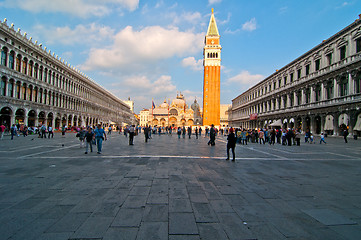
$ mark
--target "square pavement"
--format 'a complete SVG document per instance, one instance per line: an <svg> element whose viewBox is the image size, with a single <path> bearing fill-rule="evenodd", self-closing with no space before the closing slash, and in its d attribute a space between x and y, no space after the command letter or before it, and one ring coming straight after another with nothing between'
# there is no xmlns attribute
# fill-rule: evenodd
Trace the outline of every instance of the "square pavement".
<svg viewBox="0 0 361 240"><path fill-rule="evenodd" d="M341 137L326 137L327 144L310 144L303 143L299 146L266 145L255 143L236 146L236 162L226 161L226 136L217 136L215 147L207 146L208 137L178 139L176 135L153 135L149 142L145 144L143 133L135 137L135 145L129 146L125 135L113 132L104 144L101 156L95 151L86 155L74 133L67 133L65 138L56 133L53 139L42 139L35 136L17 137L12 141L7 135L0 143L0 239L43 240L76 240L167 239L171 240L222 239L361 239L361 140L350 139L346 145Z"/></svg>

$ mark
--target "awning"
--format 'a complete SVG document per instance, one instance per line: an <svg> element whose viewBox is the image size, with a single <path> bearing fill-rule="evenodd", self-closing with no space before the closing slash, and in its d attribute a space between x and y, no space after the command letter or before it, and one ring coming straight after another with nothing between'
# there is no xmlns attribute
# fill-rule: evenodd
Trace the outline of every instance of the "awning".
<svg viewBox="0 0 361 240"><path fill-rule="evenodd" d="M282 127L283 124L282 123L281 119L280 119L276 121L271 124L270 125L270 126L275 127Z"/></svg>
<svg viewBox="0 0 361 240"><path fill-rule="evenodd" d="M294 123L295 122L294 118L292 118L288 121L291 123Z"/></svg>
<svg viewBox="0 0 361 240"><path fill-rule="evenodd" d="M353 130L357 131L361 131L361 114L359 114L357 118L356 124L355 125L353 129Z"/></svg>
<svg viewBox="0 0 361 240"><path fill-rule="evenodd" d="M343 124L347 126L348 126L348 115L344 113L345 114L341 114L339 117L338 126L339 124L339 126Z"/></svg>
<svg viewBox="0 0 361 240"><path fill-rule="evenodd" d="M268 123L268 120L266 120L264 124L265 127Z"/></svg>
<svg viewBox="0 0 361 240"><path fill-rule="evenodd" d="M285 119L283 120L283 124L285 124L289 121L286 119Z"/></svg>
<svg viewBox="0 0 361 240"><path fill-rule="evenodd" d="M331 115L327 115L326 118L324 128L325 132L327 130L332 131L330 130L334 130L333 123L334 117Z"/></svg>

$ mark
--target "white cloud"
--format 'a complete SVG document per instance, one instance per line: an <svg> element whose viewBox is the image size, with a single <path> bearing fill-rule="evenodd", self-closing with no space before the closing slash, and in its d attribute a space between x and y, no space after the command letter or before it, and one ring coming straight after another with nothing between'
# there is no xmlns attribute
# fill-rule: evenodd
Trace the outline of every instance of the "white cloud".
<svg viewBox="0 0 361 240"><path fill-rule="evenodd" d="M180 14L177 12L169 12L165 17L171 19L172 23L172 25L184 24L185 23L190 23L193 25L199 25L202 19L202 17L200 13L198 12L184 12Z"/></svg>
<svg viewBox="0 0 361 240"><path fill-rule="evenodd" d="M201 71L202 69L203 64L203 60L201 59L197 60L193 57L187 57L182 60L182 66L185 67L189 67L193 70L196 71Z"/></svg>
<svg viewBox="0 0 361 240"><path fill-rule="evenodd" d="M230 78L225 82L228 84L232 84L234 83L242 85L246 85L247 87L252 86L256 84L265 78L264 76L260 74L256 74L252 75L249 71L243 70L237 75Z"/></svg>
<svg viewBox="0 0 361 240"><path fill-rule="evenodd" d="M256 18L252 18L252 19L246 22L242 25L242 30L248 31L252 31L256 30L257 26Z"/></svg>
<svg viewBox="0 0 361 240"><path fill-rule="evenodd" d="M217 3L221 3L223 1L221 0L208 0L209 5Z"/></svg>
<svg viewBox="0 0 361 240"><path fill-rule="evenodd" d="M52 13L65 13L79 17L100 16L106 15L111 12L114 7L119 7L124 8L130 11L133 11L138 8L139 0L101 0L103 1L95 0L32 0L6 0L0 4L0 6L4 7L19 8L23 10L35 13L43 12Z"/></svg>
<svg viewBox="0 0 361 240"><path fill-rule="evenodd" d="M68 26L60 27L50 27L42 25L38 25L34 26L34 32L39 35L41 39L44 39L46 43L51 44L56 43L60 43L66 45L72 45L80 43L84 44L85 43L98 43L105 40L112 38L114 34L114 30L109 27L104 26L100 26L94 23L90 23L92 24L84 25L80 24L76 26L72 29Z"/></svg>
<svg viewBox="0 0 361 240"><path fill-rule="evenodd" d="M190 32L183 32L176 28L165 28L158 26L154 26L146 27L138 31L134 30L132 26L128 26L115 35L113 45L102 48L95 48L90 50L89 56L82 68L85 70L91 70L103 68L111 69L117 68L128 69L136 67L143 67L146 65L156 64L157 61L167 59L176 56L180 57L198 52L203 46L203 34L197 34Z"/></svg>
<svg viewBox="0 0 361 240"><path fill-rule="evenodd" d="M172 83L171 78L171 76L165 75L163 75L153 81L152 81L146 76L141 75L137 76L131 76L127 77L124 81L120 83L116 83L112 84L113 87L117 87L126 85L127 86L134 89L135 92L142 92L145 90L147 96L148 95L152 96L156 96L160 94L164 94L171 93L176 91L176 86Z"/></svg>

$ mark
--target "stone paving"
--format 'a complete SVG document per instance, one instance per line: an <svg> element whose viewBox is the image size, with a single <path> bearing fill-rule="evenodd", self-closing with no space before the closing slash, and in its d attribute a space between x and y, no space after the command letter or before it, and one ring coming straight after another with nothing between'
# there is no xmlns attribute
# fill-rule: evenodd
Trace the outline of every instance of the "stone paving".
<svg viewBox="0 0 361 240"><path fill-rule="evenodd" d="M341 138L326 138L327 145L303 143L300 147L292 146L250 144L246 146L236 145L236 162L225 161L225 137L217 137L216 146L207 146L207 138L178 139L176 135L153 135L153 139L145 144L143 134L136 137L134 146L127 145L127 140L123 134L113 133L103 145L103 154L99 155L95 152L85 155L74 133L68 133L64 139L57 133L53 139L40 139L33 136L17 137L12 141L7 135L0 145L0 239L43 240L75 240L100 239L104 240L135 239L167 239L171 240L218 239L360 239L361 233L361 140L350 139L346 145Z"/></svg>

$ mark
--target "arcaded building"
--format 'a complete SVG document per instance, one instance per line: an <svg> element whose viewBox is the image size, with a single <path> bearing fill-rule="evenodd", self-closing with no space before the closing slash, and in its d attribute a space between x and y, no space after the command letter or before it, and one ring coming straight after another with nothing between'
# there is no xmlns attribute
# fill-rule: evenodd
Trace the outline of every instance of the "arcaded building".
<svg viewBox="0 0 361 240"><path fill-rule="evenodd" d="M37 42L27 37L26 33L22 34L20 29L15 30L13 24L9 27L5 19L0 25L0 46L1 52L0 75L1 79L0 98L0 121L8 127L12 124L24 124L30 126L36 126L43 124L57 128L64 126L84 126L100 123L107 125L129 124L134 122L134 116L128 105L60 58Z"/></svg>
<svg viewBox="0 0 361 240"><path fill-rule="evenodd" d="M272 123L283 128L291 127L300 128L304 131L309 130L316 135L325 132L338 136L346 127L351 134L361 135L361 17L354 22L279 70L232 100L232 107L229 115L230 125L235 127L256 128L268 127Z"/></svg>

